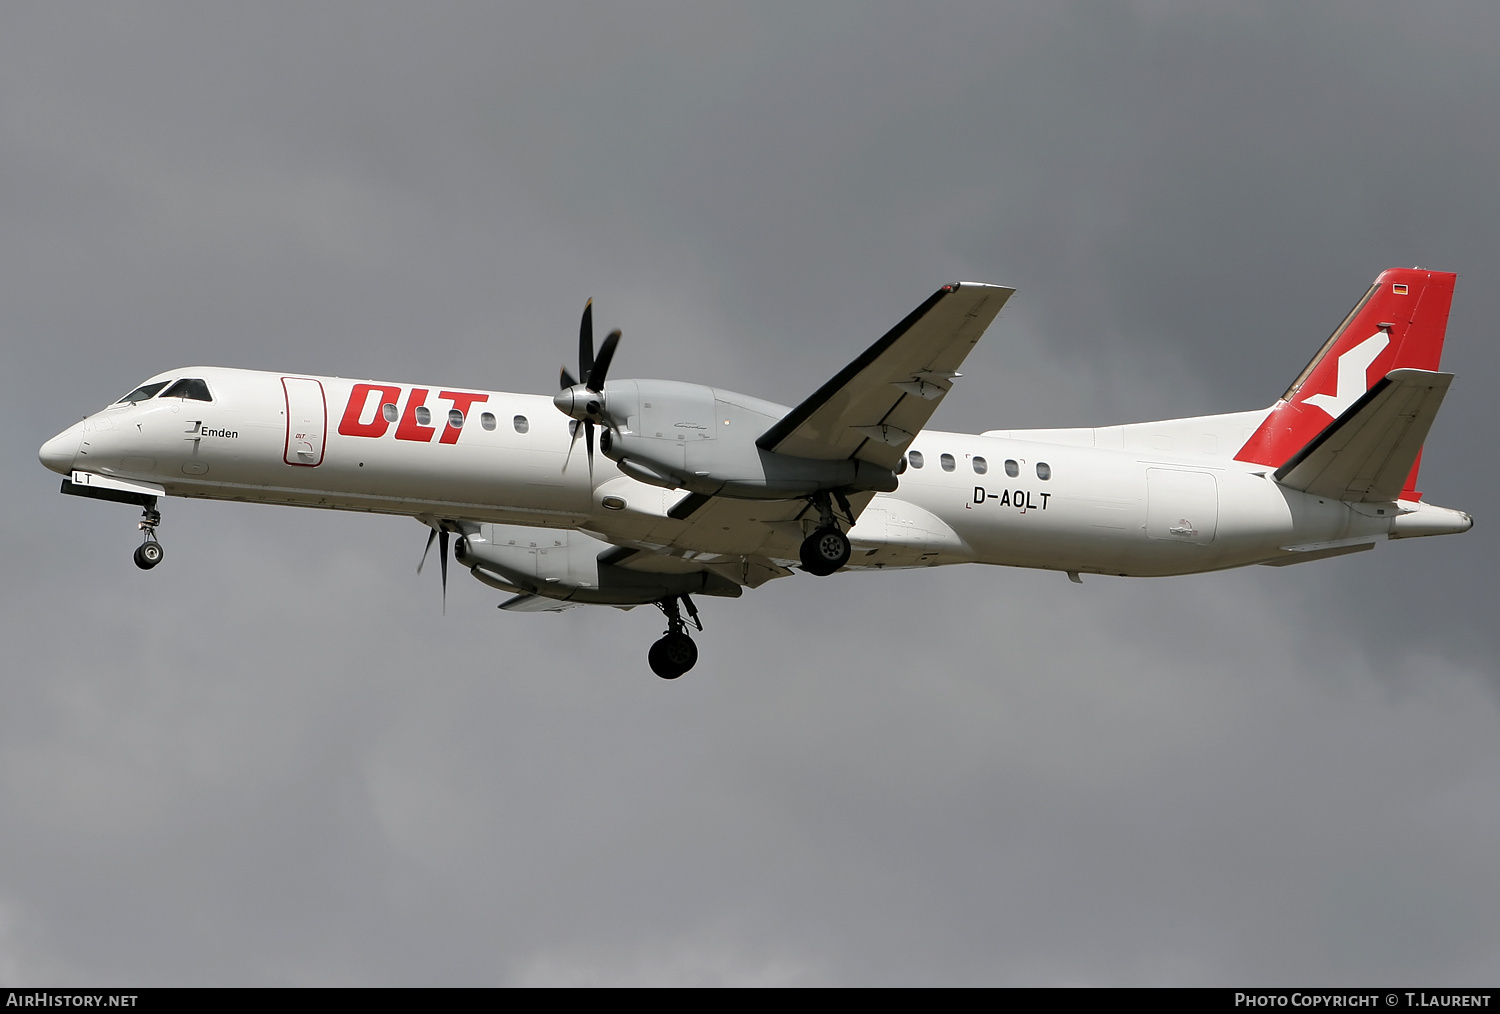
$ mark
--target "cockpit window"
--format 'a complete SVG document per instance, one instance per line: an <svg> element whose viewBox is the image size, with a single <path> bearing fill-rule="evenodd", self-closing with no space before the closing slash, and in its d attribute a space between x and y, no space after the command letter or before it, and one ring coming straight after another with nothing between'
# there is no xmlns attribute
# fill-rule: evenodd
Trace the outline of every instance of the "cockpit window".
<svg viewBox="0 0 1500 1014"><path fill-rule="evenodd" d="M204 380L184 378L172 384L161 396L162 398L177 397L192 400L209 402L213 399Z"/></svg>
<svg viewBox="0 0 1500 1014"><path fill-rule="evenodd" d="M158 382L139 387L121 399L117 404L135 403L149 399L166 386L166 382Z"/></svg>

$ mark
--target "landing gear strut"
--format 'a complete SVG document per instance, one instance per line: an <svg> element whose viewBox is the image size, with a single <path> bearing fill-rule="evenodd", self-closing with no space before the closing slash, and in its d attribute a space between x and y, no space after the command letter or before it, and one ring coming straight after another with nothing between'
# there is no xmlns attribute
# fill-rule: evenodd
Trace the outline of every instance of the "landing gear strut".
<svg viewBox="0 0 1500 1014"><path fill-rule="evenodd" d="M851 549L849 539L839 527L833 509L830 494L821 492L810 499L819 512L818 528L802 542L799 554L804 570L817 576L831 575L845 565L850 557ZM845 497L837 492L832 495L837 497L839 505L852 523L853 513Z"/></svg>
<svg viewBox="0 0 1500 1014"><path fill-rule="evenodd" d="M134 551L133 558L136 566L144 570L150 570L159 564L163 557L163 549L156 537L155 530L161 520L160 512L156 510L154 496L144 506L141 520L137 528L143 532L143 543Z"/></svg>
<svg viewBox="0 0 1500 1014"><path fill-rule="evenodd" d="M687 622L683 620L678 604L678 596L670 596L655 603L667 617L669 628L660 639L653 643L648 653L648 660L653 672L663 679L676 679L694 667L698 658L698 649L687 632ZM694 625L701 632L702 626L697 610L689 596L683 594L680 599Z"/></svg>

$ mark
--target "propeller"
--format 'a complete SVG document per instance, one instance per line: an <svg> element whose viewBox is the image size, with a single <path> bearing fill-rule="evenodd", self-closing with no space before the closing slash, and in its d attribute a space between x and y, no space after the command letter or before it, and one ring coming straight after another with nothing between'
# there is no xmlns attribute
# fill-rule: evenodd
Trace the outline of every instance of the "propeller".
<svg viewBox="0 0 1500 1014"><path fill-rule="evenodd" d="M446 613L446 588L449 541L449 533L446 529L434 528L430 533L416 572L420 575L435 538L439 541L440 553L441 577L443 600L443 612Z"/></svg>
<svg viewBox="0 0 1500 1014"><path fill-rule="evenodd" d="M591 297L585 305L581 319L579 337L579 363L580 379L575 379L565 366L560 371L561 392L553 399L559 409L575 420L572 430L572 438L563 468L565 472L580 431L584 433L589 471L592 478L595 421L603 425L603 386L622 332L617 328L607 335L596 356L593 342L592 301Z"/></svg>

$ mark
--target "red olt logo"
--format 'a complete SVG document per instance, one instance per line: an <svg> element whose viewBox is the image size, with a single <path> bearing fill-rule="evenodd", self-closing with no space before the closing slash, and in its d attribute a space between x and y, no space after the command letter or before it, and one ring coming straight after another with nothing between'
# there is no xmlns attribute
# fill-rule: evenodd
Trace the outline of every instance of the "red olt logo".
<svg viewBox="0 0 1500 1014"><path fill-rule="evenodd" d="M396 386L361 383L354 386L338 429L339 433L346 436L379 437L384 435L396 417L402 389ZM419 415L426 416L431 412L426 405L428 389L413 387L399 416L395 434L396 439L429 443L439 427L419 422ZM449 401L459 415L455 417L449 411L447 420L441 424L442 434L439 443L456 444L462 431L462 420L466 418L472 405L488 401L488 394L440 391L438 397ZM368 421L360 421L368 415Z"/></svg>

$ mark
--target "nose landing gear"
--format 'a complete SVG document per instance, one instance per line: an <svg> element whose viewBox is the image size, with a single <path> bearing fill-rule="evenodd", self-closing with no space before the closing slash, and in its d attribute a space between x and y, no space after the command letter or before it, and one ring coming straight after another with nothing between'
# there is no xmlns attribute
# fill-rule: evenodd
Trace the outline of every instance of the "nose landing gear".
<svg viewBox="0 0 1500 1014"><path fill-rule="evenodd" d="M155 533L162 517L157 507L158 496L148 486L86 473L74 472L74 476L85 480L80 482L63 479L61 493L114 502L132 504L142 508L142 515L137 527L143 534L143 543L135 550L133 558L136 565L143 570L149 570L161 563L164 553Z"/></svg>
<svg viewBox="0 0 1500 1014"><path fill-rule="evenodd" d="M133 557L136 566L143 570L150 570L160 563L164 555L162 547L156 537L155 530L161 519L160 512L155 509L155 501L154 497L143 509L142 519L138 524L138 529L143 532L143 542L135 551Z"/></svg>
<svg viewBox="0 0 1500 1014"><path fill-rule="evenodd" d="M663 679L676 679L694 667L698 658L698 649L687 632L687 622L682 619L677 596L670 596L655 603L667 617L669 628L661 638L653 643L648 653L648 661L653 672ZM681 595L680 599L694 625L701 633L702 627L697 610L688 595Z"/></svg>

